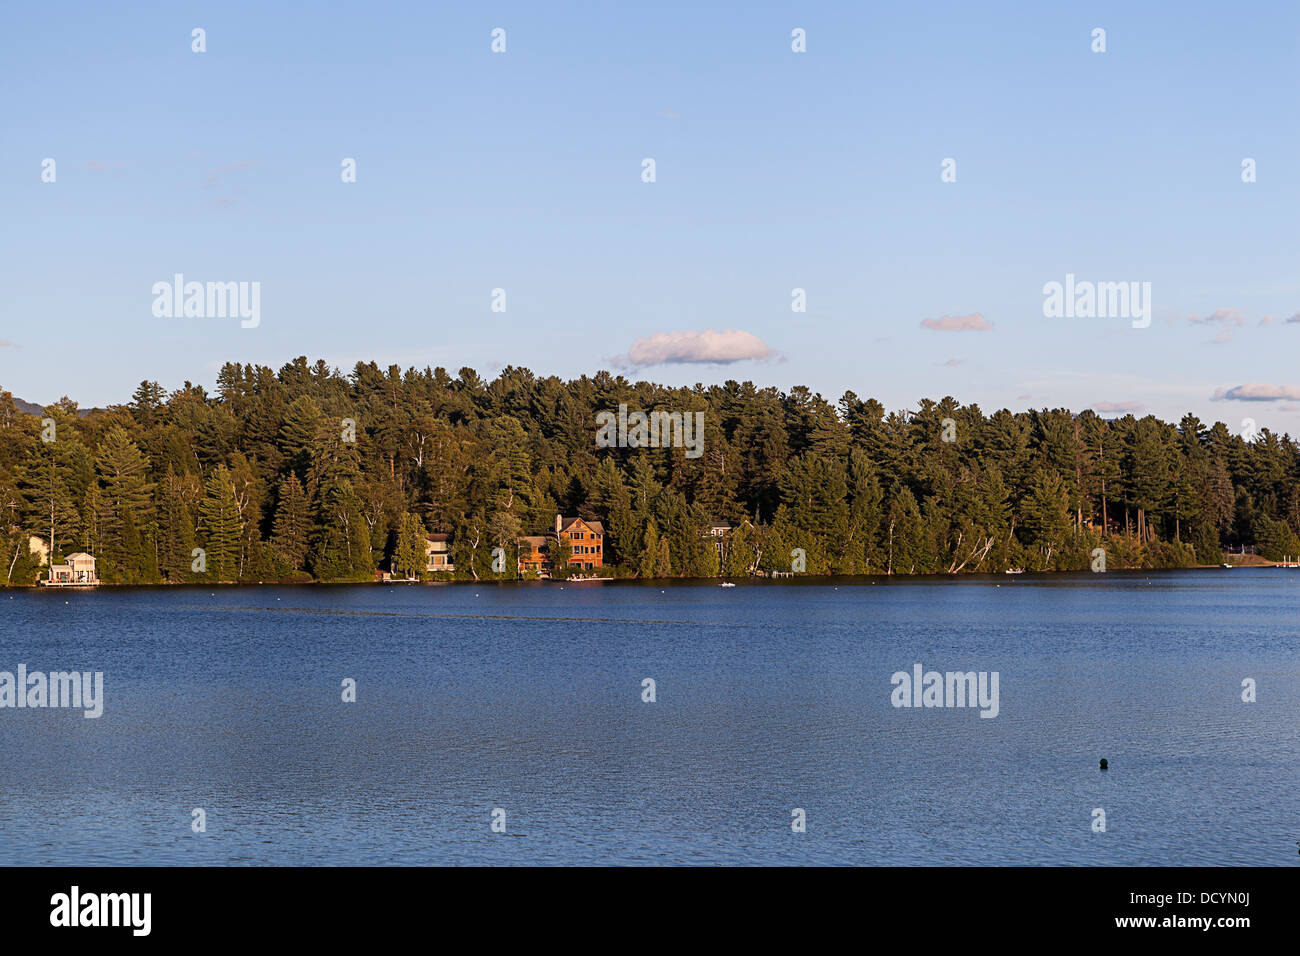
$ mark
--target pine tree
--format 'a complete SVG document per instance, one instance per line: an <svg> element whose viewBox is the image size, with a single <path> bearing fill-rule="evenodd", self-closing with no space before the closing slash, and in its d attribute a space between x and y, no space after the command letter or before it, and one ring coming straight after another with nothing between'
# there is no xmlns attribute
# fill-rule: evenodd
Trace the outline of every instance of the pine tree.
<svg viewBox="0 0 1300 956"><path fill-rule="evenodd" d="M169 582L178 584L192 579L193 550L196 546L195 523L190 503L195 499L197 488L189 476L178 477L170 467L159 489L159 569Z"/></svg>
<svg viewBox="0 0 1300 956"><path fill-rule="evenodd" d="M280 431L280 449L289 467L301 478L305 477L311 464L313 447L324 419L324 414L316 403L308 396L300 396L288 406L285 421Z"/></svg>
<svg viewBox="0 0 1300 956"><path fill-rule="evenodd" d="M724 545L721 572L724 576L743 576L751 573L755 560L751 529L747 522L744 522L729 533Z"/></svg>
<svg viewBox="0 0 1300 956"><path fill-rule="evenodd" d="M673 567L670 554L669 541L667 537L661 536L659 540L658 556L655 569L655 577L670 577L673 573Z"/></svg>
<svg viewBox="0 0 1300 956"><path fill-rule="evenodd" d="M400 528L393 558L393 573L402 575L408 579L422 579L427 576L426 563L426 534L423 524L417 516L408 512L403 514L400 521Z"/></svg>
<svg viewBox="0 0 1300 956"><path fill-rule="evenodd" d="M129 407L135 419L142 427L150 428L157 424L161 416L161 411L165 407L166 391L156 382L142 381L134 393Z"/></svg>
<svg viewBox="0 0 1300 956"><path fill-rule="evenodd" d="M273 527L273 540L275 548L293 570L302 570L307 557L311 524L307 500L301 484L295 475L291 474L281 482L279 500Z"/></svg>
<svg viewBox="0 0 1300 956"><path fill-rule="evenodd" d="M224 582L234 580L240 571L238 565L241 530L239 511L234 485L228 469L223 464L213 471L204 483L204 496L200 505L199 537L205 554L208 580Z"/></svg>
<svg viewBox="0 0 1300 956"><path fill-rule="evenodd" d="M654 577L659 563L660 553L659 534L654 521L650 520L645 527L637 567L638 576L645 578Z"/></svg>
<svg viewBox="0 0 1300 956"><path fill-rule="evenodd" d="M101 439L95 465L100 487L99 503L102 510L99 516L99 530L104 539L104 556L110 564L100 575L107 580L137 582L148 577L146 573L147 558L144 551L141 533L153 516L154 504L152 494L154 485L146 480L150 464L125 429L115 425Z"/></svg>
<svg viewBox="0 0 1300 956"><path fill-rule="evenodd" d="M318 579L324 581L350 581L369 580L373 575L374 567L368 526L362 514L360 502L350 482L343 480L327 486L322 493L317 524L318 529L312 560L312 569Z"/></svg>
<svg viewBox="0 0 1300 956"><path fill-rule="evenodd" d="M1065 544L1070 527L1068 511L1068 492L1065 484L1054 470L1040 469L1034 476L1029 494L1024 504L1022 529L1026 537L1026 544L1042 557L1035 570L1052 567L1053 555L1059 555Z"/></svg>
<svg viewBox="0 0 1300 956"><path fill-rule="evenodd" d="M885 526L886 573L914 574L924 557L921 545L922 531L922 519L915 497L908 488L897 488L891 496Z"/></svg>

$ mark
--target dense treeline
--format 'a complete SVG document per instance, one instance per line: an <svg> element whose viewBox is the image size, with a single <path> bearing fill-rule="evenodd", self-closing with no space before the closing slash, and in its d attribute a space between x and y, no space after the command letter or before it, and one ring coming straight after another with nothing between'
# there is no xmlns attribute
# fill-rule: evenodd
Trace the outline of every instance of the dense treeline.
<svg viewBox="0 0 1300 956"><path fill-rule="evenodd" d="M420 531L450 532L457 574L488 576L493 546L514 554L516 538L552 528L556 512L601 520L606 525L605 562L628 574L702 576L790 570L792 550L803 548L807 573L926 573L1089 568L1092 549L1104 547L1110 568L1218 563L1224 547L1253 544L1268 559L1300 553L1300 456L1294 441L1265 431L1252 443L1188 414L1175 426L1150 417L1110 419L1062 410L985 413L947 398L900 414L848 391L835 407L802 386L785 393L749 383L674 389L601 373L569 382L510 367L489 383L467 368L453 379L443 369L407 370L359 363L348 375L301 357L280 369L226 364L212 396L190 383L169 395L157 383L143 382L128 404L84 414L67 398L36 416L20 413L8 391L0 394L0 509L6 584L30 584L39 573L28 536L53 537L57 556L82 549L95 555L106 583L369 579ZM705 412L704 454L688 459L681 448L597 448L595 414L622 404L632 409ZM736 526L722 557L702 532L719 519ZM195 548L204 552L205 567L195 571Z"/></svg>

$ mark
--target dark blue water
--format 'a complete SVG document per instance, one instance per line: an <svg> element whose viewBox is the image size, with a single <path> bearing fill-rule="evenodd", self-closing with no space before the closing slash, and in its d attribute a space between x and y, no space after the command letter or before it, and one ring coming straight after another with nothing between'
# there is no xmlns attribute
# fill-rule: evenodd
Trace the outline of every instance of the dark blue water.
<svg viewBox="0 0 1300 956"><path fill-rule="evenodd" d="M0 864L764 863L769 864L1296 864L1300 827L1300 571L1239 569L1228 571L740 585L560 584L0 592L0 669L103 671L106 708L98 720L67 710L0 709ZM928 670L998 671L1000 714L987 720L972 708L893 708L891 675L919 662ZM191 832L191 809L206 810L207 833ZM357 680L357 702L341 702L342 679ZM791 809L806 811L807 833L791 832ZM641 702L644 677L657 681L657 702ZM1257 681L1257 703L1241 701L1241 681ZM506 810L506 833L490 830L493 808ZM1107 832L1092 832L1093 808L1105 809Z"/></svg>

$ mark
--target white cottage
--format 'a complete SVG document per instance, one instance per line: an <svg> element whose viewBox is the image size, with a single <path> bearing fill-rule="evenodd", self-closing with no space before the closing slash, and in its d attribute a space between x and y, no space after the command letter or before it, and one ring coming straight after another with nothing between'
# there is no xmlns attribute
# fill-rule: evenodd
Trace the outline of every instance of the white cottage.
<svg viewBox="0 0 1300 956"><path fill-rule="evenodd" d="M41 582L47 586L94 586L100 584L96 571L96 559L88 553L76 552L67 556L65 563L51 565L48 580Z"/></svg>

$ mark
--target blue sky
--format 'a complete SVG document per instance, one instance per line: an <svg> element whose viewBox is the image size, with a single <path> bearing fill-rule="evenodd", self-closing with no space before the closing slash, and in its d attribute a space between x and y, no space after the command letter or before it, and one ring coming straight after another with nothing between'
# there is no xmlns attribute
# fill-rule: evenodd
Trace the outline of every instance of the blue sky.
<svg viewBox="0 0 1300 956"><path fill-rule="evenodd" d="M92 3L9 5L0 17L0 283L0 387L42 404L66 394L88 406L125 401L141 379L210 385L225 360L279 366L300 354L348 367L358 360L494 372L511 363L566 378L629 362L662 334L690 359L697 332L719 330L726 363L673 362L624 370L631 377L683 384L751 379L762 385L806 384L833 400L847 388L897 409L949 394L985 408L1088 407L1259 424L1300 435L1300 320L1300 204L1300 4L1182 3L425 4L135 3L125 12ZM1141 330L1122 318L1044 318L1042 286L1070 273L1082 280L1151 282L1155 321ZM261 325L220 318L155 318L151 286L182 272L188 280L261 282ZM358 182L341 182L340 163L355 158ZM794 287L806 289L807 312L790 311ZM205 29L207 52L191 52L192 28ZM956 160L957 182L940 182L943 159ZM506 312L490 311L492 289L506 289ZM791 51L793 28L806 30L807 53ZM656 182L641 182L642 158L656 160ZM1257 182L1242 183L1241 161L1256 160ZM495 27L506 30L506 53L490 51ZM1091 51L1095 27L1106 29L1106 53ZM56 182L41 182L43 159L56 160Z"/></svg>

